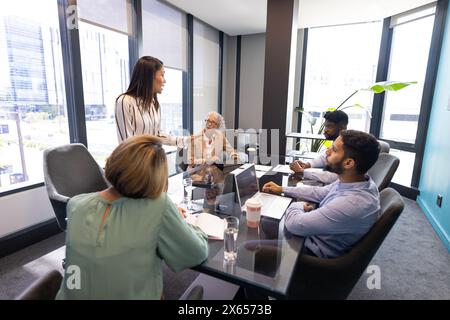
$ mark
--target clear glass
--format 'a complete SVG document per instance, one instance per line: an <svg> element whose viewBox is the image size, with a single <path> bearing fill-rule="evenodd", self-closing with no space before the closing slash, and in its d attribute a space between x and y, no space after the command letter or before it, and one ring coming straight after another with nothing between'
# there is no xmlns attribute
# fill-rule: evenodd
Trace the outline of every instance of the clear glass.
<svg viewBox="0 0 450 320"><path fill-rule="evenodd" d="M225 218L224 239L224 260L228 261L232 261L236 260L237 256L237 239L239 227L239 219L233 216L229 216Z"/></svg>
<svg viewBox="0 0 450 320"><path fill-rule="evenodd" d="M187 210L191 210L192 208L192 188L193 190L192 181L193 183L192 178L188 177L183 179L184 193L184 204Z"/></svg>
<svg viewBox="0 0 450 320"><path fill-rule="evenodd" d="M400 164L392 180L392 182L405 186L411 186L412 176L414 166L415 158L415 153L411 152L394 149L391 148L389 153L399 158L400 160Z"/></svg>
<svg viewBox="0 0 450 320"><path fill-rule="evenodd" d="M375 82L382 27L381 21L357 24L316 28L310 28L308 35L308 43L306 63L303 109L309 111L313 117L317 118L315 125L311 126L306 116L302 116L302 133L317 133L321 123L323 113L329 108L335 108L356 90L368 87ZM348 108L344 110L349 116L349 129L369 131L370 125L370 115L372 107L373 94L366 91L360 91L344 105L348 107L357 103L366 108Z"/></svg>
<svg viewBox="0 0 450 320"><path fill-rule="evenodd" d="M49 147L70 143L64 83L64 79L58 17L58 6L56 0L46 0L40 1L26 0L0 1L0 163L0 192L43 181L43 151Z"/></svg>
<svg viewBox="0 0 450 320"><path fill-rule="evenodd" d="M208 112L218 110L219 62L219 54L220 50L219 43L219 31L195 19L194 19L194 70L193 79L194 127L194 133L200 132L204 125L204 120Z"/></svg>
<svg viewBox="0 0 450 320"><path fill-rule="evenodd" d="M118 144L118 140L115 119L115 99L128 88L129 80L129 66L128 37L123 34L82 22L79 22L80 44L82 66L87 138L90 152L101 166L105 165L106 159Z"/></svg>
<svg viewBox="0 0 450 320"><path fill-rule="evenodd" d="M183 71L174 69L165 66L165 77L166 83L163 92L158 96L158 100L161 106L161 126L163 131L167 134L177 136L183 135L183 95L182 97L183 89Z"/></svg>
<svg viewBox="0 0 450 320"><path fill-rule="evenodd" d="M395 81L417 81L418 83L403 89L397 92L387 92L385 98L382 123L380 137L386 139L410 143L414 144L416 136L426 70L434 20L434 16L427 17L394 27L388 80Z"/></svg>

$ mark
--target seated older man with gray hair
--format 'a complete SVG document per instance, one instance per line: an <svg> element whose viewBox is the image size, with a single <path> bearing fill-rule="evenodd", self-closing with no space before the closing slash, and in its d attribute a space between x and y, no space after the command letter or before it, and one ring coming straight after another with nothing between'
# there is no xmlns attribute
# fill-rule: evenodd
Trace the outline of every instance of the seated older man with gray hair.
<svg viewBox="0 0 450 320"><path fill-rule="evenodd" d="M239 161L239 156L235 149L229 143L225 136L225 122L223 116L218 113L213 111L208 113L205 119L205 127L198 133L191 137L191 142L188 147L188 163L191 165L195 165L207 163L210 164L217 163L221 164L229 160L233 162Z"/></svg>

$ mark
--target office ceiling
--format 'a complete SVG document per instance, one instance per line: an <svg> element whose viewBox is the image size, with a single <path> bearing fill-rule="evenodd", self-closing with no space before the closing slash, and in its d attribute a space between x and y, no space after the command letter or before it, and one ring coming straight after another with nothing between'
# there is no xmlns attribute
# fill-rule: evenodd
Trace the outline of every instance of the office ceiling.
<svg viewBox="0 0 450 320"><path fill-rule="evenodd" d="M436 1L434 0L299 0L299 28L343 24L376 20L403 12ZM229 35L241 35L259 33L265 32L266 22L267 0L165 0L165 1L182 10L189 13Z"/></svg>

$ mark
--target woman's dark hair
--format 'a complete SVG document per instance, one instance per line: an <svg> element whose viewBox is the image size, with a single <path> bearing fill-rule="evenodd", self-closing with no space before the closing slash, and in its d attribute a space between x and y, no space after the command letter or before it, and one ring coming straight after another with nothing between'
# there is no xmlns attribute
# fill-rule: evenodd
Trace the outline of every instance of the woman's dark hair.
<svg viewBox="0 0 450 320"><path fill-rule="evenodd" d="M324 118L330 122L337 124L339 126L343 127L348 125L348 115L344 112L340 110L337 110L333 111L329 111L325 113Z"/></svg>
<svg viewBox="0 0 450 320"><path fill-rule="evenodd" d="M140 105L143 110L149 111L153 101L157 112L159 110L159 104L156 92L153 92L153 84L156 73L163 67L163 62L156 58L149 56L142 56L135 65L132 74L130 84L126 92L120 95L116 100L117 101L122 95L130 95L136 99L140 99Z"/></svg>
<svg viewBox="0 0 450 320"><path fill-rule="evenodd" d="M353 130L344 130L339 133L342 138L345 157L351 158L355 161L356 165L356 169L358 173L363 174L365 173L374 165L378 158L380 150L380 146L377 139L372 135L364 132Z"/></svg>

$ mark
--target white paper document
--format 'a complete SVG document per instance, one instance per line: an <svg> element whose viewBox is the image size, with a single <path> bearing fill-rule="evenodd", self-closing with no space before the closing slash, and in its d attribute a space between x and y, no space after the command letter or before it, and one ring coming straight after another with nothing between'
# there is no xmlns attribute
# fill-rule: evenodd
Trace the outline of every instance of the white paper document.
<svg viewBox="0 0 450 320"><path fill-rule="evenodd" d="M223 240L224 228L225 224L225 220L218 217L208 213L204 212L199 214L188 214L186 218L185 217L186 222L190 224L198 227L207 234L209 239L219 240Z"/></svg>
<svg viewBox="0 0 450 320"><path fill-rule="evenodd" d="M260 165L255 165L255 170L258 171L267 172L271 170L272 168L272 166Z"/></svg>
<svg viewBox="0 0 450 320"><path fill-rule="evenodd" d="M290 174L294 173L289 167L289 165L282 165L280 164L278 165L271 170L273 171L283 173Z"/></svg>
<svg viewBox="0 0 450 320"><path fill-rule="evenodd" d="M262 177L264 175L265 175L266 172L260 171L256 171L256 176L258 179Z"/></svg>

